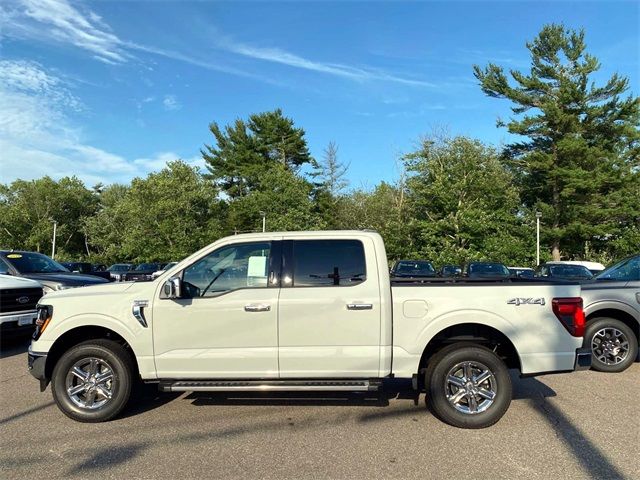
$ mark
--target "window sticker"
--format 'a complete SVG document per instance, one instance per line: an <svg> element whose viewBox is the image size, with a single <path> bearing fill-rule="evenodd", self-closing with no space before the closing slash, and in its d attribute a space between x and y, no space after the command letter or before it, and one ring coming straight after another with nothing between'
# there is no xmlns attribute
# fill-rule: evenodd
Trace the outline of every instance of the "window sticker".
<svg viewBox="0 0 640 480"><path fill-rule="evenodd" d="M13 259L17 259L22 258L22 255L20 254L15 253L11 253L6 255L6 258Z"/></svg>
<svg viewBox="0 0 640 480"><path fill-rule="evenodd" d="M266 277L267 257L263 256L249 256L248 262L247 277Z"/></svg>

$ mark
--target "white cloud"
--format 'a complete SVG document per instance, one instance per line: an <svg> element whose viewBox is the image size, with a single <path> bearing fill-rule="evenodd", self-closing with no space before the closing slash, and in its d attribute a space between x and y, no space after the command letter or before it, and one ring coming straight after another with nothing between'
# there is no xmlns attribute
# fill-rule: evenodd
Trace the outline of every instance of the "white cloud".
<svg viewBox="0 0 640 480"><path fill-rule="evenodd" d="M71 44L77 47L91 52L95 58L106 63L121 63L126 61L129 55L124 49L121 41L110 29L108 25L102 21L101 17L85 7L77 8L65 0L21 0L4 11L4 17L8 17L4 27L7 33L17 36L43 38L51 39L58 42Z"/></svg>
<svg viewBox="0 0 640 480"><path fill-rule="evenodd" d="M54 178L75 175L89 185L98 183L125 182L136 176L140 176L163 167L169 161L180 157L174 153L161 153L152 158L129 161L122 156L88 144L83 139L83 131L72 121L71 114L76 113L81 106L64 81L35 62L9 61L0 61L0 150L3 159L0 168L0 182L5 183L18 179L33 179L48 175ZM197 156L187 161L199 167Z"/></svg>
<svg viewBox="0 0 640 480"><path fill-rule="evenodd" d="M308 59L287 51L277 48L268 48L258 47L226 40L220 43L221 46L231 52L251 58L286 65L291 67L323 73L358 81L379 80L414 86L433 87L436 85L422 80L403 77L380 70L367 67L357 67L336 63L320 62Z"/></svg>
<svg viewBox="0 0 640 480"><path fill-rule="evenodd" d="M132 163L145 172L156 171L163 169L169 162L181 159L181 157L177 154L173 152L160 152L149 158L141 158L135 159ZM200 169L204 169L205 165L204 160L201 156L196 156L182 160L186 163L192 166L197 167Z"/></svg>
<svg viewBox="0 0 640 480"><path fill-rule="evenodd" d="M170 111L173 110L178 110L182 108L182 104L178 101L176 96L174 95L165 95L162 102L165 109Z"/></svg>
<svg viewBox="0 0 640 480"><path fill-rule="evenodd" d="M119 38L99 15L84 6L76 8L69 0L20 0L10 8L0 8L0 19L3 25L3 34L8 36L69 44L92 53L93 57L105 63L112 64L124 63L134 57L134 53L149 53L211 70L255 79L269 83L279 83L260 74L244 71L219 61L213 61L149 45L142 45ZM218 32L215 42L219 50L253 59L275 63L291 67L335 76L359 82L370 81L383 81L421 87L435 87L435 84L419 79L399 75L370 67L353 66L337 63L312 60L278 48L267 48L234 41Z"/></svg>

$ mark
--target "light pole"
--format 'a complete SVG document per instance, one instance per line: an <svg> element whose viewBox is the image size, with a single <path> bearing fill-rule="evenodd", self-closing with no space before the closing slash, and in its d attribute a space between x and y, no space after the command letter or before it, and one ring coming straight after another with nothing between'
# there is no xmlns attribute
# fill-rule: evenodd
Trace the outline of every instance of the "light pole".
<svg viewBox="0 0 640 480"><path fill-rule="evenodd" d="M53 232L52 247L52 251L51 258L54 259L55 259L56 238L57 225L57 221L53 220Z"/></svg>
<svg viewBox="0 0 640 480"><path fill-rule="evenodd" d="M266 213L263 211L261 211L259 212L262 218L262 231L263 233L266 232Z"/></svg>
<svg viewBox="0 0 640 480"><path fill-rule="evenodd" d="M536 263L537 267L540 263L540 218L542 217L542 213L540 211L536 211Z"/></svg>

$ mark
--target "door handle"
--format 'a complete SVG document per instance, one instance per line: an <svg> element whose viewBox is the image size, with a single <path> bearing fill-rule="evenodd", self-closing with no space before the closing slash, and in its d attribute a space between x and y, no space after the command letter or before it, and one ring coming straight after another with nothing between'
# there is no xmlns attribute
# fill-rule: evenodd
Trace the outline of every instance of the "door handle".
<svg viewBox="0 0 640 480"><path fill-rule="evenodd" d="M270 311L271 307L270 305L266 304L249 304L244 306L244 310L247 312L255 312Z"/></svg>
<svg viewBox="0 0 640 480"><path fill-rule="evenodd" d="M373 304L357 303L350 303L352 304L347 304L347 309L350 310L369 310L373 309Z"/></svg>

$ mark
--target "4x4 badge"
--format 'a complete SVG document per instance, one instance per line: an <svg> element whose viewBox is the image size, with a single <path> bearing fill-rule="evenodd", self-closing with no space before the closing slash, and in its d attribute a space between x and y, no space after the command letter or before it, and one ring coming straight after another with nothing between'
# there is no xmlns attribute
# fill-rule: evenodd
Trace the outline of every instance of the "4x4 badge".
<svg viewBox="0 0 640 480"><path fill-rule="evenodd" d="M525 304L532 305L545 305L545 299L543 298L523 298L517 297L519 298L513 298L507 301L507 304L511 305L515 305L517 306Z"/></svg>

